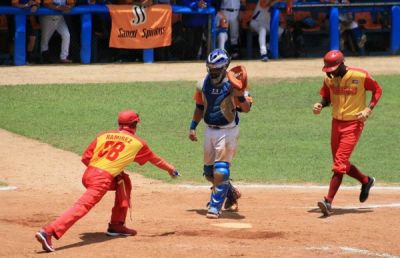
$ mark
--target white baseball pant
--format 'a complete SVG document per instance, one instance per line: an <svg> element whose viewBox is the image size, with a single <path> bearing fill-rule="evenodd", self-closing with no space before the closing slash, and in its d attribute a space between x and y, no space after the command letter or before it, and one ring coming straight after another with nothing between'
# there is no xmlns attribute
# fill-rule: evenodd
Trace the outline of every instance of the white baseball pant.
<svg viewBox="0 0 400 258"><path fill-rule="evenodd" d="M236 126L232 128L219 129L215 129L207 127L204 134L204 165L213 165L217 161L223 161L231 163L233 158L236 153L239 136L239 128L240 127Z"/></svg>
<svg viewBox="0 0 400 258"><path fill-rule="evenodd" d="M41 34L41 52L47 51L49 48L49 42L51 38L55 31L56 31L60 34L62 39L61 48L60 59L64 60L68 58L69 53L70 39L70 34L66 23L62 15L52 15L50 16L40 16Z"/></svg>

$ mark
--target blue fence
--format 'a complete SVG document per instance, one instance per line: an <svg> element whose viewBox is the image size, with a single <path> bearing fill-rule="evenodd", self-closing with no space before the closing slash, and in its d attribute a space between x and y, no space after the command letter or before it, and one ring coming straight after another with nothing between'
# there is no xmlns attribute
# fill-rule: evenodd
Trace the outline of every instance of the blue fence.
<svg viewBox="0 0 400 258"><path fill-rule="evenodd" d="M372 12L391 11L391 35L390 50L392 54L396 54L400 49L400 1L395 2L371 2L361 3L339 4L323 4L319 2L309 2L293 3L293 12L300 10L314 12L325 12L329 14L329 24L330 50L339 49L340 44L339 21L339 13L358 12ZM279 3L274 6L271 11L270 36L270 43L271 57L275 59L279 58L279 39L278 32L280 15L281 11L286 9L286 3Z"/></svg>
<svg viewBox="0 0 400 258"><path fill-rule="evenodd" d="M390 11L391 15L391 33L390 52L395 55L400 49L400 1L395 2L380 2L341 4L321 4L320 2L310 3L297 3L293 4L293 11L304 10L314 12L325 12L329 14L329 23L330 49L339 49L340 40L339 27L339 14L349 12L373 12ZM40 8L34 13L30 13L29 10L5 6L0 6L0 14L10 14L15 15L15 24L16 22L15 34L14 65L26 65L26 19L27 15L61 15L62 13L46 8ZM108 8L104 5L75 6L68 15L81 15L81 48L80 53L81 63L85 64L89 64L91 59L91 51L92 21L91 17L93 13L109 13ZM280 13L286 9L286 3L277 3L271 10L270 37L270 46L271 56L274 60L279 58L279 39L278 34ZM216 33L215 20L216 10L212 7L194 11L188 7L175 5L171 5L173 13L188 14L201 14L208 15L209 19L209 39L208 46L209 50L215 48ZM154 61L154 53L153 49L145 49L143 52L143 62L150 63Z"/></svg>
<svg viewBox="0 0 400 258"><path fill-rule="evenodd" d="M19 8L4 6L0 6L0 14L10 14L15 15L15 36L14 59L14 65L26 65L26 21L27 15L63 15L63 13L46 8L40 8L34 13L32 13L28 10ZM81 63L85 64L89 64L91 59L92 21L92 13L108 13L109 11L106 5L83 5L74 7L67 15L81 15L81 46L80 53ZM188 7L184 6L172 5L172 12L182 14L199 14L208 15L209 19L208 20L209 41L208 46L209 49L214 49L215 47L216 30L215 23L215 9L212 7L201 9L195 11ZM154 61L154 53L153 49L145 49L143 52L143 62L150 63Z"/></svg>

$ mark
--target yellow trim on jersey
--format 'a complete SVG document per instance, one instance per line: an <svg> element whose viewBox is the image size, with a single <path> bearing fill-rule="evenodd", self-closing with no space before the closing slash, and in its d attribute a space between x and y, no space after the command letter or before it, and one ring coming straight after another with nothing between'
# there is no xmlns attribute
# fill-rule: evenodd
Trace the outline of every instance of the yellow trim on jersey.
<svg viewBox="0 0 400 258"><path fill-rule="evenodd" d="M96 146L94 150L93 156L91 160L89 165L103 170L108 172L115 177L119 174L124 170L126 166L133 162L137 154L143 146L142 142L130 135L125 133L117 132L108 132L98 136Z"/></svg>
<svg viewBox="0 0 400 258"><path fill-rule="evenodd" d="M362 111L366 106L366 93L364 85L367 74L365 72L349 69L343 78L329 78L325 78L325 85L329 86L330 93L330 97L332 109L332 117L339 120L347 121L356 120L357 118L356 114Z"/></svg>

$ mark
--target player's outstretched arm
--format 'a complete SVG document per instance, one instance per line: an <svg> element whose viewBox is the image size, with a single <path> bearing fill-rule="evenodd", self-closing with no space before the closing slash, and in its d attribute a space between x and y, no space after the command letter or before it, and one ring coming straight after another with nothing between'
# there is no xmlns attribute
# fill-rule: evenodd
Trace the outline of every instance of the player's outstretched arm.
<svg viewBox="0 0 400 258"><path fill-rule="evenodd" d="M163 170L167 171L172 178L175 178L181 175L175 167L160 157L154 154L152 158L149 161L154 165Z"/></svg>

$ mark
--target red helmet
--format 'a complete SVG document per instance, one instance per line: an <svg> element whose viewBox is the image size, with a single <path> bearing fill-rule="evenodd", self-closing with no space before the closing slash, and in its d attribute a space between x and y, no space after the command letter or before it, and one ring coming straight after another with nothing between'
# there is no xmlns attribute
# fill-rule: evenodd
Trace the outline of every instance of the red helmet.
<svg viewBox="0 0 400 258"><path fill-rule="evenodd" d="M343 62L344 64L344 57L341 51L337 50L330 50L324 57L324 66L322 69L323 72L332 72L336 70Z"/></svg>
<svg viewBox="0 0 400 258"><path fill-rule="evenodd" d="M140 122L140 119L138 114L132 110L127 110L119 112L118 117L118 124L123 125L130 125L136 122Z"/></svg>

